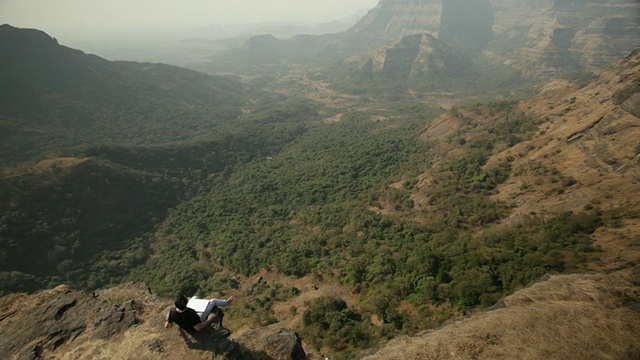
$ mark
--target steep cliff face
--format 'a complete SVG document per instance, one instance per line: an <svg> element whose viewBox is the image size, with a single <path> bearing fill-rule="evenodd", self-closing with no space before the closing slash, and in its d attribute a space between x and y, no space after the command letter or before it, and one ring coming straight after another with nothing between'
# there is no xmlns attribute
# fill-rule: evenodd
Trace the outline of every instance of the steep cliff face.
<svg viewBox="0 0 640 360"><path fill-rule="evenodd" d="M443 6L440 25L438 32L438 38L443 41L457 48L473 52L481 51L493 38L494 33L492 28L494 21L494 14L492 6L489 0L479 0L471 2L467 0L451 0L443 2Z"/></svg>
<svg viewBox="0 0 640 360"><path fill-rule="evenodd" d="M454 74L459 69L463 68L467 65L459 54L451 47L429 34L423 33L405 36L391 46L374 52L371 56L368 62L369 69L374 72L379 72L388 75L398 76L406 80L413 77L437 73L445 73Z"/></svg>
<svg viewBox="0 0 640 360"><path fill-rule="evenodd" d="M507 66L520 72L528 79L547 79L556 75L606 65L621 59L640 44L640 2L631 0L541 0L537 1L517 0L383 0L347 32L323 36L298 36L282 41L266 36L250 39L242 56L235 56L236 61L244 62L247 58L261 61L317 65L373 51L377 48L378 52L385 51L407 36L422 34L429 34L451 47L474 57L479 57L481 53L495 63ZM405 67L401 73L416 72Z"/></svg>
<svg viewBox="0 0 640 360"><path fill-rule="evenodd" d="M450 91L455 88L471 88L471 84L476 80L476 66L467 54L441 41L431 34L425 33L420 33L405 36L393 44L378 49L369 53L349 58L344 62L353 68L342 80L348 87L354 85L367 91L381 91L386 93L401 94L407 91Z"/></svg>
<svg viewBox="0 0 640 360"><path fill-rule="evenodd" d="M619 0L601 1L577 0L546 0L533 2L521 0L491 0L495 16L495 22L493 27L496 37L485 49L498 60L511 64L528 75L535 77L548 77L561 72L578 70L582 68L602 66L621 59L640 44L640 4L636 1Z"/></svg>
<svg viewBox="0 0 640 360"><path fill-rule="evenodd" d="M497 89L504 91L511 86L520 82L520 74L507 66L489 62L483 54L474 54L470 48L462 49L454 47L428 33L419 33L405 36L391 45L383 47L364 55L351 57L345 63L359 64L358 68L352 71L359 74L361 79L369 79L369 83L363 87L375 88L387 93L410 91L425 92L448 92L457 91L468 92L493 91Z"/></svg>
<svg viewBox="0 0 640 360"><path fill-rule="evenodd" d="M376 41L389 40L416 33L429 33L456 49L474 52L485 50L493 59L513 66L531 77L549 77L561 72L573 71L586 67L602 66L622 58L640 44L640 2L624 0L595 1L583 0L543 0L539 1L509 0L445 1L439 0L383 0L346 34L365 34Z"/></svg>
<svg viewBox="0 0 640 360"><path fill-rule="evenodd" d="M407 35L426 32L436 34L440 26L441 17L443 5L441 0L381 0L375 8L373 9L352 28L347 32L347 36L365 36L378 43L382 40L394 41Z"/></svg>

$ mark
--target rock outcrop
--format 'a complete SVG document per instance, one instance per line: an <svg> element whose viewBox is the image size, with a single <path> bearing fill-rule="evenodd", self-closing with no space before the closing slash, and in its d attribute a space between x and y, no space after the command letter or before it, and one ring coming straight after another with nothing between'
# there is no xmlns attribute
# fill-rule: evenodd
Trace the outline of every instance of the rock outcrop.
<svg viewBox="0 0 640 360"><path fill-rule="evenodd" d="M398 40L421 34L429 34L451 47L476 57L481 51L496 63L510 66L531 79L549 79L557 74L610 64L621 59L640 44L640 3L632 0L578 0L574 1L546 0L537 1L521 0L479 0L471 1L449 0L382 0L352 28L342 33L319 36L300 35L286 40L278 40L270 36L258 36L250 39L244 48L241 57L234 53L234 58L239 58L251 64L261 61L280 63L319 64L373 51L382 51L407 40Z"/></svg>
<svg viewBox="0 0 640 360"><path fill-rule="evenodd" d="M453 73L457 62L461 61L461 58L451 47L429 34L422 33L406 36L388 48L378 51L370 59L368 65L373 72L396 73L401 73L405 72L404 76L408 77L422 73L437 72L443 73L448 72Z"/></svg>
<svg viewBox="0 0 640 360"><path fill-rule="evenodd" d="M640 4L626 1L583 1L566 2L546 0L533 2L523 0L441 1L383 0L349 31L336 35L332 41L338 43L347 39L362 46L351 51L361 51L359 55L349 57L345 62L351 68L355 62L364 73L348 81L358 88L380 88L385 93L398 92L398 84L402 84L403 90L432 92L465 91L464 89L481 88L485 91L496 89L503 91L525 80L544 81L559 74L576 72L603 66L620 60L640 44ZM434 79L434 74L447 75L448 78ZM376 45L376 49L371 51L368 47Z"/></svg>
<svg viewBox="0 0 640 360"><path fill-rule="evenodd" d="M424 87L441 78L446 78L450 81L454 79L461 79L472 72L473 65L464 54L427 33L420 33L405 36L390 46L379 49L364 57L353 57L348 61L361 63L360 71L376 79L387 88L393 82L403 87L412 86Z"/></svg>
<svg viewBox="0 0 640 360"><path fill-rule="evenodd" d="M0 320L0 352L5 358L26 359L39 359L49 358L51 354L62 352L86 341L108 339L124 332L136 323L136 311L135 302L129 302L122 305L115 305L87 293L76 291L61 286L54 289L41 292L36 295L13 294L0 299L0 309L2 313Z"/></svg>
<svg viewBox="0 0 640 360"><path fill-rule="evenodd" d="M219 329L208 328L194 334L189 334L175 326L164 329L165 315L171 306L159 300L144 285L124 284L113 288L90 293L72 290L64 286L30 295L16 293L0 298L0 354L7 359L98 358L127 359L202 359L241 360L305 360L307 356L302 346L300 337L293 330L264 328L245 331L237 340L224 334Z"/></svg>
<svg viewBox="0 0 640 360"><path fill-rule="evenodd" d="M301 340L298 334L289 329L270 330L260 329L253 329L243 334L237 341L242 344L243 351L248 354L251 354L252 358L262 359L283 360L305 360L307 356L301 344Z"/></svg>
<svg viewBox="0 0 640 360"><path fill-rule="evenodd" d="M583 68L603 66L620 60L640 44L640 3L626 0L593 1L585 0L572 1L548 0L539 1L511 0L491 0L495 16L493 30L497 37L485 48L501 61L510 63L530 76L540 76L549 77L564 71L573 71Z"/></svg>
<svg viewBox="0 0 640 360"><path fill-rule="evenodd" d="M443 4L441 0L381 0L375 8L373 9L344 35L348 36L366 37L372 42L379 44L381 40L391 42L408 35L427 32L436 35L440 27L441 16L443 9Z"/></svg>

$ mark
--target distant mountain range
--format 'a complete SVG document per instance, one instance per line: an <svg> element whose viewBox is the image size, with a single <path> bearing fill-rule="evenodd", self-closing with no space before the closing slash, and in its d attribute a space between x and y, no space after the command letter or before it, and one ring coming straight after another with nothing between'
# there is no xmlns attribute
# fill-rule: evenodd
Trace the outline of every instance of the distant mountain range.
<svg viewBox="0 0 640 360"><path fill-rule="evenodd" d="M123 104L137 100L148 99L177 106L213 105L228 104L236 100L242 92L242 88L237 81L227 77L214 77L181 68L159 64L108 61L97 56L84 53L58 44L56 40L39 30L18 29L7 25L0 25L0 72L2 101L0 110L6 112L10 108L17 108L21 102L32 102L34 96L43 97L54 94L71 99L82 100L99 104L108 97L110 101L117 101Z"/></svg>
<svg viewBox="0 0 640 360"><path fill-rule="evenodd" d="M448 47L473 58L482 57L498 66L507 66L520 73L524 79L541 80L563 73L589 69L619 60L640 44L640 4L634 0L616 1L570 1L480 0L476 1L406 0L381 0L378 5L349 30L331 35L297 37L281 40L261 36L250 39L242 50L228 53L217 58L221 61L231 58L235 59L234 65L264 63L291 63L309 67L331 63L356 55L360 58L370 53L379 60L378 54L398 43L406 49L409 43L418 44L411 40L400 40L407 35L416 39L417 34L425 34L440 41ZM424 74L433 70L433 63L416 58L407 58L402 61L404 68L397 75L401 78L407 74ZM465 61L440 54L434 56L456 62ZM456 67L445 63L444 67ZM407 54L417 51L416 47Z"/></svg>
<svg viewBox="0 0 640 360"><path fill-rule="evenodd" d="M0 157L3 161L23 159L47 148L47 144L72 146L84 143L119 140L140 143L140 133L147 133L150 141L184 139L228 119L237 117L239 106L244 103L245 90L238 78L227 76L212 76L173 66L147 63L114 62L59 45L56 40L39 30L22 29L3 24L0 28L0 130ZM187 114L209 112L208 121ZM224 116L221 111L211 111L212 108L226 108ZM187 136L184 129L193 129Z"/></svg>

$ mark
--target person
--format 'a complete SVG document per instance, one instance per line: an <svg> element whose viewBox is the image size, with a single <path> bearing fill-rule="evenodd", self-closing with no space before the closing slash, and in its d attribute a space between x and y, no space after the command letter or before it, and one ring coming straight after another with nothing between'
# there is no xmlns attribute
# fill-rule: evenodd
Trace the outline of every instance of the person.
<svg viewBox="0 0 640 360"><path fill-rule="evenodd" d="M224 315L218 306L229 306L233 301L233 295L226 300L216 299L209 300L194 298L189 299L184 295L179 295L174 302L175 307L168 312L165 324L165 328L169 328L174 323L183 329L188 332L200 331L213 323L217 323L222 328L222 319ZM198 306L205 304L207 304L199 311Z"/></svg>

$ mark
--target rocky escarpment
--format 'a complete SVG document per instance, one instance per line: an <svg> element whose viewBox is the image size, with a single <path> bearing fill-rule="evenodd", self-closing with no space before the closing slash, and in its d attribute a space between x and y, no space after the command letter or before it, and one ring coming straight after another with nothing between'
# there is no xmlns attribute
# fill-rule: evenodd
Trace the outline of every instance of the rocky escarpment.
<svg viewBox="0 0 640 360"><path fill-rule="evenodd" d="M567 71L574 71L581 68L606 65L621 59L640 44L640 3L628 0L592 1L586 0L574 1L546 0L533 2L524 0L450 1L383 0L345 35L367 34L387 42L405 36L418 33L430 33L454 48L471 52L484 51L500 62L511 65L531 77L546 77Z"/></svg>
<svg viewBox="0 0 640 360"><path fill-rule="evenodd" d="M620 60L640 44L640 5L637 1L621 0L599 1L579 0L575 1L557 0L530 1L520 0L491 0L495 16L494 30L495 38L485 49L499 60L511 64L531 76L551 76L564 71L574 71L581 68L598 67Z"/></svg>
<svg viewBox="0 0 640 360"><path fill-rule="evenodd" d="M247 331L239 337L226 337L213 328L207 328L193 335L187 333L174 326L168 329L164 329L165 315L170 305L157 299L145 285L124 284L113 288L91 293L73 290L63 286L30 295L16 293L0 298L0 354L7 359L101 358L120 359L197 359L248 360L259 359L288 360L305 360L307 356L296 333L288 329L256 329Z"/></svg>
<svg viewBox="0 0 640 360"><path fill-rule="evenodd" d="M381 40L394 41L407 35L428 32L426 33L437 34L440 24L443 5L442 0L381 0L375 8L373 9L352 28L346 34L346 36L360 36L367 37L379 44Z"/></svg>
<svg viewBox="0 0 640 360"><path fill-rule="evenodd" d="M366 60L361 60L357 57L350 60L363 62L361 70L387 80L391 80L404 85L414 85L420 82L427 83L439 76L445 76L449 79L465 77L473 66L460 52L429 34L423 33L405 36L392 45L378 50L365 57Z"/></svg>
<svg viewBox="0 0 640 360"><path fill-rule="evenodd" d="M547 0L536 2L520 0L444 1L382 1L355 26L340 38L347 39L366 34L373 35L368 40L363 38L365 44L378 44L377 49L349 57L344 64L363 73L347 80L360 91L373 88L388 93L408 90L412 92L467 92L475 90L486 93L494 91L505 93L528 81L541 81L560 74L573 73L598 67L620 60L640 44L640 4L626 1L579 1L567 2Z"/></svg>
<svg viewBox="0 0 640 360"><path fill-rule="evenodd" d="M602 66L620 60L640 44L640 3L632 0L578 0L574 1L552 0L531 1L523 0L477 0L473 1L451 0L382 0L352 28L342 33L320 36L298 36L278 42L273 37L260 36L249 39L241 55L234 58L253 63L257 61L283 63L289 62L315 65L381 49L386 49L406 37L421 34L429 34L453 48L477 57L482 53L496 63L511 67L532 79L547 79L561 73Z"/></svg>
<svg viewBox="0 0 640 360"><path fill-rule="evenodd" d="M33 296L22 294L12 294L0 299L0 310L2 314L0 318L0 353L7 358L24 359L33 359L48 358L53 354L67 351L76 344L94 340L105 340L122 333L136 323L136 303L130 301L119 306L104 301L90 294L71 290L63 286L51 290L45 291Z"/></svg>

